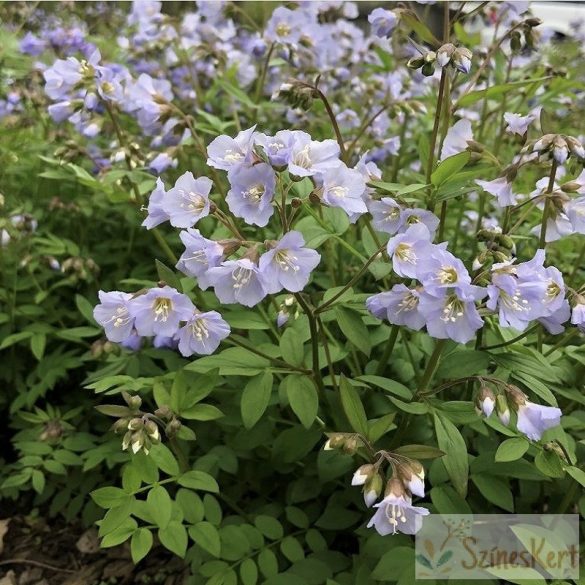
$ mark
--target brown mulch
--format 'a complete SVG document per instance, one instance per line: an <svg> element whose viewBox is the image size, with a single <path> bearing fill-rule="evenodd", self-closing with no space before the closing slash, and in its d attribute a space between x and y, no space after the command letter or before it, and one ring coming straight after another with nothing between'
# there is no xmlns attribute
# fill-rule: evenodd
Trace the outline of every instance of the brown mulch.
<svg viewBox="0 0 585 585"><path fill-rule="evenodd" d="M128 544L106 549L100 549L95 528L86 529L70 525L61 520L17 515L10 518L0 519L0 585L177 585L182 585L189 573L182 560L159 547L154 548L148 556L136 566L132 562Z"/></svg>

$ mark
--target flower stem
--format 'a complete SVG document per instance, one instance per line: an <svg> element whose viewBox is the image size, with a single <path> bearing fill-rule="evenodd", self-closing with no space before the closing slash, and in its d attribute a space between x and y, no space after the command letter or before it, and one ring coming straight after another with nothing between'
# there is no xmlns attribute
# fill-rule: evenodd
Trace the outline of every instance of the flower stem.
<svg viewBox="0 0 585 585"><path fill-rule="evenodd" d="M400 329L398 325L394 324L391 329L391 330L384 352L378 364L375 374L379 376L383 375L387 365L387 363L392 354L398 335Z"/></svg>
<svg viewBox="0 0 585 585"><path fill-rule="evenodd" d="M427 205L431 212L434 208L434 204L432 190L431 178L433 171L435 156L435 151L441 114L444 93L447 76L447 68L443 67L441 74L434 121L429 150L426 173L427 195Z"/></svg>
<svg viewBox="0 0 585 585"><path fill-rule="evenodd" d="M546 196L545 200L542 221L540 234L539 245L539 249L544 249L546 245L546 233L548 220L550 213L550 197ZM548 186L546 191L546 195L552 193L558 165L556 161L557 160L553 160L550 174Z"/></svg>
<svg viewBox="0 0 585 585"><path fill-rule="evenodd" d="M325 311L329 307L338 299L354 284L358 281L365 272L370 265L375 261L386 245L384 244L370 257L355 276L337 293L327 301L315 309L314 313L318 314Z"/></svg>
<svg viewBox="0 0 585 585"><path fill-rule="evenodd" d="M324 389L319 362L319 341L317 321L313 308L308 304L300 293L295 293L294 295L297 301L302 308L308 318L311 337L312 349L312 365L313 377L319 393L323 393Z"/></svg>
<svg viewBox="0 0 585 585"><path fill-rule="evenodd" d="M430 383L435 372L442 352L446 344L447 339L439 339L436 343L434 350L430 358L417 391L417 395L427 390Z"/></svg>

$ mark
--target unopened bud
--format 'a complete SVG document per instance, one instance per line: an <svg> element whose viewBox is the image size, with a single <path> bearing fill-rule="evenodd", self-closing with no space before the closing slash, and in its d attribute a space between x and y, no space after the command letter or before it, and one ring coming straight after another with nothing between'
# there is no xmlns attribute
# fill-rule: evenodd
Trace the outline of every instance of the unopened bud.
<svg viewBox="0 0 585 585"><path fill-rule="evenodd" d="M487 417L491 416L494 410L496 402L496 397L493 391L488 386L484 386L480 388L480 390L477 399L477 406L483 415Z"/></svg>
<svg viewBox="0 0 585 585"><path fill-rule="evenodd" d="M534 17L530 18L529 18L524 21L529 27L536 27L542 24L542 20L538 18Z"/></svg>
<svg viewBox="0 0 585 585"><path fill-rule="evenodd" d="M347 454L351 455L355 454L358 448L358 441L356 437L354 436L350 436L350 437L346 439L345 443L343 446L343 451Z"/></svg>
<svg viewBox="0 0 585 585"><path fill-rule="evenodd" d="M525 393L521 389L514 385L507 385L505 389L508 395L508 399L512 401L512 405L517 406L517 407L525 404L527 397Z"/></svg>
<svg viewBox="0 0 585 585"><path fill-rule="evenodd" d="M425 76L429 77L433 75L435 71L435 67L434 63L430 63L428 62L423 65L423 66L421 70L422 74Z"/></svg>
<svg viewBox="0 0 585 585"><path fill-rule="evenodd" d="M456 49L455 45L451 43L447 43L439 48L436 54L436 61L441 67L445 67L450 61L452 56Z"/></svg>
<svg viewBox="0 0 585 585"><path fill-rule="evenodd" d="M371 464L365 464L358 468L353 475L351 485L353 486L364 485L369 478L376 472L374 466Z"/></svg>
<svg viewBox="0 0 585 585"><path fill-rule="evenodd" d="M560 188L561 190L566 193L574 193L578 191L578 190L582 188L581 184L575 181L570 181L572 182L564 183Z"/></svg>
<svg viewBox="0 0 585 585"><path fill-rule="evenodd" d="M342 434L331 434L326 442L324 446L324 450L330 450L337 449L343 447L345 440L345 436Z"/></svg>
<svg viewBox="0 0 585 585"><path fill-rule="evenodd" d="M364 485L363 492L364 501L367 507L371 507L379 497L382 491L383 487L383 480L379 473L375 472L366 482Z"/></svg>
<svg viewBox="0 0 585 585"><path fill-rule="evenodd" d="M467 140L467 147L470 151L478 153L481 153L485 151L485 146L482 144L473 140Z"/></svg>
<svg viewBox="0 0 585 585"><path fill-rule="evenodd" d="M498 394L496 400L496 405L497 413L501 423L506 426L510 424L510 412L505 394Z"/></svg>
<svg viewBox="0 0 585 585"><path fill-rule="evenodd" d="M298 198L293 198L291 201L291 207L295 209L296 209L302 206L302 200Z"/></svg>
<svg viewBox="0 0 585 585"><path fill-rule="evenodd" d="M391 478L387 483L384 493L385 497L392 495L399 497L403 497L407 495L405 488L401 480L397 478Z"/></svg>
<svg viewBox="0 0 585 585"><path fill-rule="evenodd" d="M144 422L142 418L133 418L135 419L131 419L128 423L128 427L127 428L132 431L136 431L142 429L144 425Z"/></svg>
<svg viewBox="0 0 585 585"><path fill-rule="evenodd" d="M425 63L425 62L424 58L420 57L414 57L416 58L411 58L407 63L407 68L415 70L421 68Z"/></svg>

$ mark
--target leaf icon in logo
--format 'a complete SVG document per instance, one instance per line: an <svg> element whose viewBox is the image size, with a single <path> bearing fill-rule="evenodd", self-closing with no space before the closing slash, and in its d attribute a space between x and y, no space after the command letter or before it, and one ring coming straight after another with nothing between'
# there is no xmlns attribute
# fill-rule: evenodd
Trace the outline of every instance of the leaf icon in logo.
<svg viewBox="0 0 585 585"><path fill-rule="evenodd" d="M439 567L448 562L449 560L453 555L453 551L451 550L447 550L446 552L442 554L438 561L437 566Z"/></svg>
<svg viewBox="0 0 585 585"><path fill-rule="evenodd" d="M416 555L416 561L420 563L422 565L429 569L433 569L433 566L429 560L423 555L419 554L420 555Z"/></svg>
<svg viewBox="0 0 585 585"><path fill-rule="evenodd" d="M425 549L428 554L429 558L433 558L435 553L434 546L433 542L429 539L425 539L424 544Z"/></svg>

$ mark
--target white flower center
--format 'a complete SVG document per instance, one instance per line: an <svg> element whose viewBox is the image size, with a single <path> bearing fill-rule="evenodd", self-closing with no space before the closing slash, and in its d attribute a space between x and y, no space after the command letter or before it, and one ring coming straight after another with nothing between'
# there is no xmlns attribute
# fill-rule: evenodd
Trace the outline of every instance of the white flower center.
<svg viewBox="0 0 585 585"><path fill-rule="evenodd" d="M399 304L399 308L398 313L404 311L406 312L414 310L418 307L419 298L409 291L403 298Z"/></svg>
<svg viewBox="0 0 585 585"><path fill-rule="evenodd" d="M238 266L232 274L232 278L234 282L233 288L235 289L242 288L247 285L248 285L252 277L253 271L247 268L242 267Z"/></svg>
<svg viewBox="0 0 585 585"><path fill-rule="evenodd" d="M450 266L444 266L438 271L437 278L441 284L455 284L458 280L458 276L457 272L455 268Z"/></svg>
<svg viewBox="0 0 585 585"><path fill-rule="evenodd" d="M418 259L412 245L404 243L400 243L396 248L394 253L401 261L409 263L415 265Z"/></svg>
<svg viewBox="0 0 585 585"><path fill-rule="evenodd" d="M260 202L261 199L265 192L265 187L261 184L257 184L252 186L247 190L242 192L243 197L250 200L251 202L256 204Z"/></svg>
<svg viewBox="0 0 585 585"><path fill-rule="evenodd" d="M443 314L441 318L444 322L455 322L464 315L464 305L457 297L451 296L446 304L443 309Z"/></svg>
<svg viewBox="0 0 585 585"><path fill-rule="evenodd" d="M155 314L155 321L159 321L166 322L172 309L172 303L170 299L163 297L158 297L154 302L153 306L153 310Z"/></svg>
<svg viewBox="0 0 585 585"><path fill-rule="evenodd" d="M129 323L130 319L129 313L126 307L120 306L116 308L114 313L108 322L113 323L113 326L117 328L127 325Z"/></svg>
<svg viewBox="0 0 585 585"><path fill-rule="evenodd" d="M240 161L244 158L242 153L241 152L228 149L225 153L223 160L230 163L236 163Z"/></svg>
<svg viewBox="0 0 585 585"><path fill-rule="evenodd" d="M209 338L209 330L207 326L207 321L203 318L194 320L191 324L190 327L192 334L197 340L202 341Z"/></svg>
<svg viewBox="0 0 585 585"><path fill-rule="evenodd" d="M334 187L333 187L329 190L331 194L332 195L336 197L342 198L346 197L349 191L348 188L340 186L336 186Z"/></svg>
<svg viewBox="0 0 585 585"><path fill-rule="evenodd" d="M401 506L394 504L388 504L385 509L385 514L388 521L393 527L393 533L395 534L397 531L397 526L399 522L406 522L406 516L404 510Z"/></svg>
<svg viewBox="0 0 585 585"><path fill-rule="evenodd" d="M299 271L300 269L299 265L295 263L297 257L291 254L289 250L279 250L275 255L274 259L278 264L281 270L286 271L291 270L295 272Z"/></svg>
<svg viewBox="0 0 585 585"><path fill-rule="evenodd" d="M180 203L180 207L190 212L197 213L201 213L205 207L207 202L203 196L192 191L187 192L183 190L179 190L179 193L183 201Z"/></svg>

